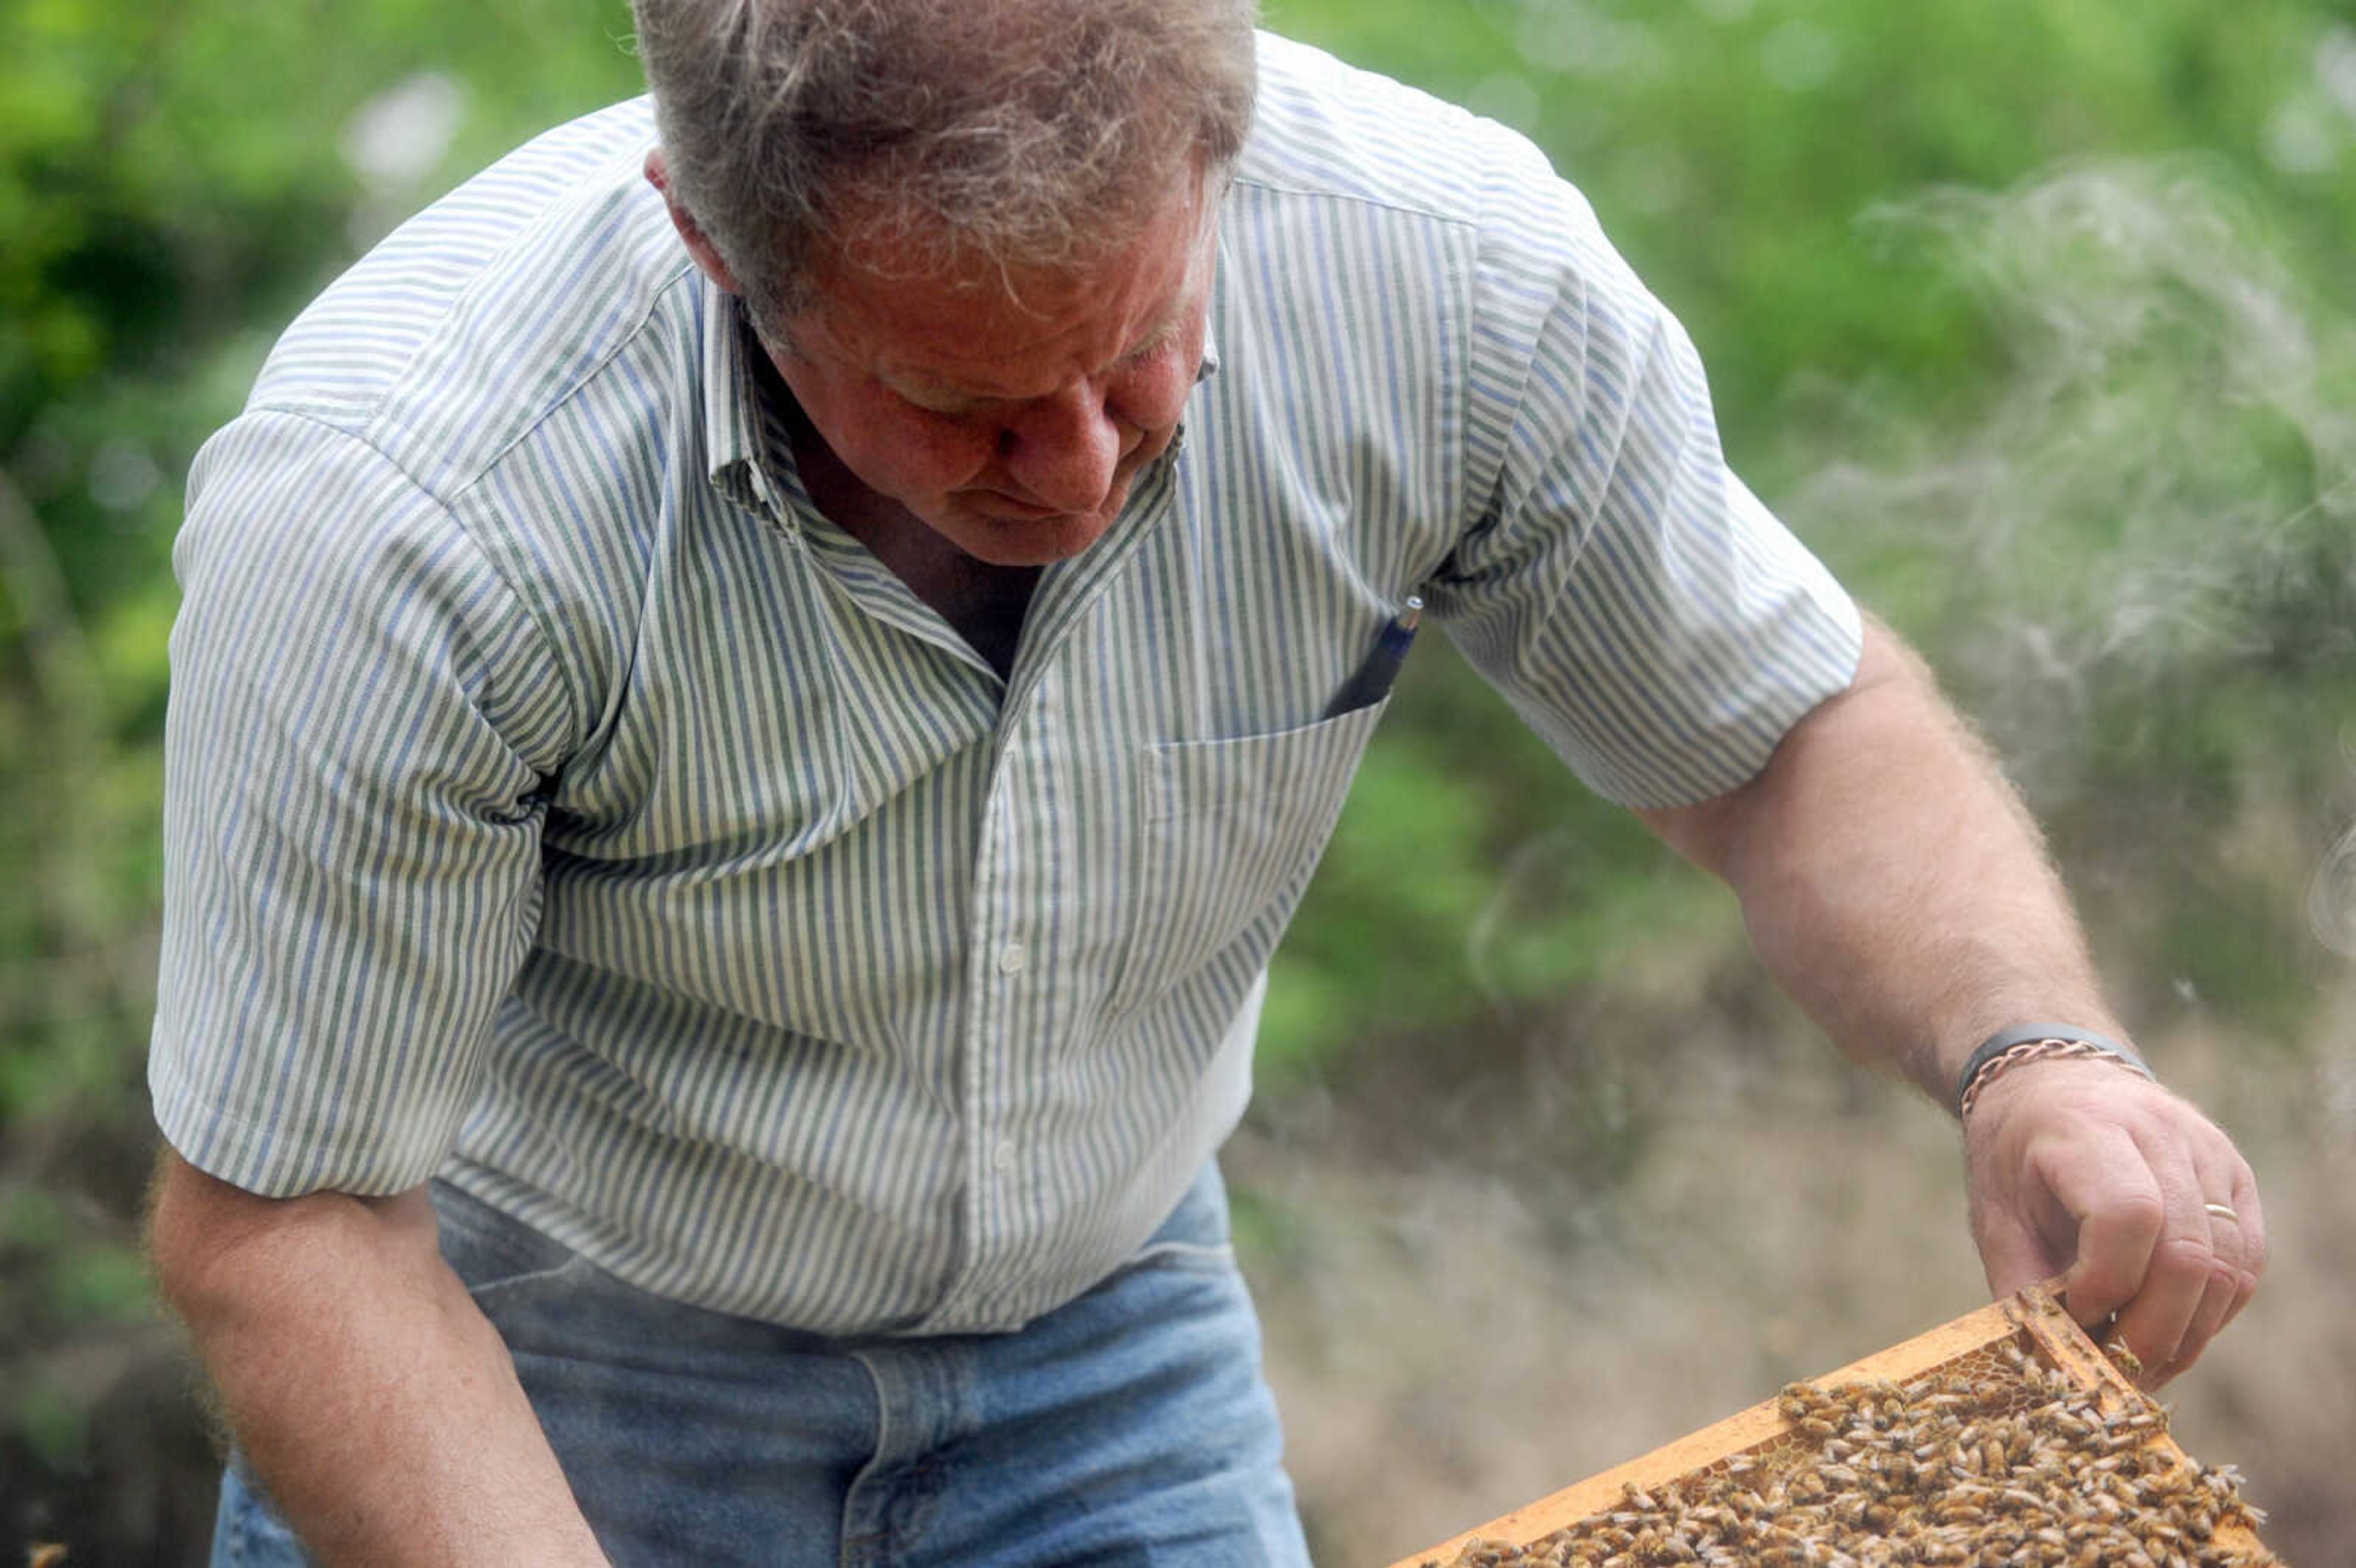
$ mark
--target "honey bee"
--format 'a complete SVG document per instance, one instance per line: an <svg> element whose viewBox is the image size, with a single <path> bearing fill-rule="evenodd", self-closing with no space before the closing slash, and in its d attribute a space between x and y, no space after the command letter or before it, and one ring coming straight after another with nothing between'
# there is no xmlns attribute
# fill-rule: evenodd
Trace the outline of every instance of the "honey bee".
<svg viewBox="0 0 2356 1568"><path fill-rule="evenodd" d="M1842 1386L1789 1383L1773 1403L1788 1435L1651 1489L1627 1485L1613 1507L1522 1549L1494 1541L1469 1545L1449 1568L1937 1568L1995 1562L2046 1568L2265 1568L2271 1554L2225 1547L2215 1539L2221 1521L2255 1517L2240 1499L2238 1473L2166 1459L2146 1446L2166 1426L2166 1412L2143 1395L2099 1404L2063 1375L2008 1343L1999 1360L2007 1371L1977 1383L1953 1368L1901 1384L1883 1381Z"/></svg>

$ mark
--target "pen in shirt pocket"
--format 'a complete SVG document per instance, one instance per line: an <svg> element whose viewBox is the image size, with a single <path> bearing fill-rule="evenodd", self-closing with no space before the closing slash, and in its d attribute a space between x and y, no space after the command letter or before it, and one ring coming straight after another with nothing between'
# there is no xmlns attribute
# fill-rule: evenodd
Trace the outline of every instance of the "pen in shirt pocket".
<svg viewBox="0 0 2356 1568"><path fill-rule="evenodd" d="M1366 657L1329 704L1323 717L1329 720L1377 702L1389 694L1415 636L1423 605L1420 597L1408 596L1398 613L1386 624Z"/></svg>

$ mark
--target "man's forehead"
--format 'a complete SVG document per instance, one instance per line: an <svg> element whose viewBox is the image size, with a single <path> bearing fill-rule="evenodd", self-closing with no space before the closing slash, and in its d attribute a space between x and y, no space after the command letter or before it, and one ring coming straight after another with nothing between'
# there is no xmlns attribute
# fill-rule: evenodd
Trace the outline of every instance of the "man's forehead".
<svg viewBox="0 0 2356 1568"><path fill-rule="evenodd" d="M1190 199L1173 203L1130 244L1080 267L1012 270L976 257L922 272L833 265L815 271L808 312L827 339L888 376L957 377L984 393L989 378L1015 361L1070 358L1092 369L1149 345L1183 325L1209 289L1215 249L1215 217Z"/></svg>

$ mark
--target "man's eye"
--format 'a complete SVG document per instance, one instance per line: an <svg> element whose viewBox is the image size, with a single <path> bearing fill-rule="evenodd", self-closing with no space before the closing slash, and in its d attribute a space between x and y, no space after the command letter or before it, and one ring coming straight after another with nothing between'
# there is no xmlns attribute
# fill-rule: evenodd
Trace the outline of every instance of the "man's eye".
<svg viewBox="0 0 2356 1568"><path fill-rule="evenodd" d="M1160 333L1151 341L1133 351L1123 362L1132 366L1144 364L1152 360L1169 356L1178 346L1181 335L1180 325L1174 324Z"/></svg>

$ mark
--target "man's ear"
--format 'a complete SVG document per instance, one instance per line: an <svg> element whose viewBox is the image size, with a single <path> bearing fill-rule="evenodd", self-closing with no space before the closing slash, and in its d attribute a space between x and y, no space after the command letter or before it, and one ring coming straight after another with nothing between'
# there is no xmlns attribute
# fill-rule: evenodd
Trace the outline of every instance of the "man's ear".
<svg viewBox="0 0 2356 1568"><path fill-rule="evenodd" d="M649 150L644 163L644 176L661 196L672 223L698 267L721 289L733 294L740 294L730 270L691 214L676 199L671 191L668 165L660 147Z"/></svg>

